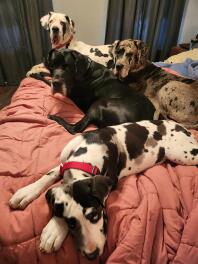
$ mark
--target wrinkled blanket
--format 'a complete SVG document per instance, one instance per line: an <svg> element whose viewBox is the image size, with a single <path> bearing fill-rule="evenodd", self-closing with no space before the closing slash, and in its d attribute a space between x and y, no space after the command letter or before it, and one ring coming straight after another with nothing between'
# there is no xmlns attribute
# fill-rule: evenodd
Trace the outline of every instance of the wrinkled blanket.
<svg viewBox="0 0 198 264"><path fill-rule="evenodd" d="M188 58L182 63L175 63L159 62L155 62L154 64L159 67L162 67L166 69L172 70L180 74L181 76L189 78L196 80L198 80L198 62L197 60L193 60L189 58Z"/></svg>
<svg viewBox="0 0 198 264"><path fill-rule="evenodd" d="M91 263L77 253L71 235L66 238L61 248L57 253L49 254L44 254L39 251L39 239L42 230L51 217L51 213L43 194L34 201L23 211L14 211L9 208L8 202L13 193L20 188L38 179L44 174L59 163L59 156L63 146L74 137L66 132L64 128L47 118L47 114L58 114L70 122L77 122L82 116L80 110L68 99L61 97L53 97L48 86L42 82L27 77L21 84L14 96L10 105L0 112L0 226L0 264L33 264L40 263L46 264L65 263L69 264L86 263ZM181 263L198 264L198 258L198 209L197 205L198 189L198 168L185 166L175 166L168 163L156 166L139 175L130 176L120 180L116 189L109 195L106 208L108 216L108 234L106 247L103 256L91 262L94 264L99 263L140 263L144 264L149 263Z"/></svg>

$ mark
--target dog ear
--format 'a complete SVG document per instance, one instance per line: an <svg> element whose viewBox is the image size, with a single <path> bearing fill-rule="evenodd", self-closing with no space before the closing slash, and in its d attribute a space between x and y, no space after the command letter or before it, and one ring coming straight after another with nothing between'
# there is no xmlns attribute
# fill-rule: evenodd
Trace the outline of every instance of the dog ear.
<svg viewBox="0 0 198 264"><path fill-rule="evenodd" d="M113 182L111 178L104 176L98 175L92 178L92 195L93 197L97 197L101 204L105 203L104 202L105 197L107 196L113 186Z"/></svg>
<svg viewBox="0 0 198 264"><path fill-rule="evenodd" d="M71 53L71 54L75 60L75 68L76 76L75 76L77 80L81 80L89 68L91 63L91 59L87 56L80 53L76 51L72 50Z"/></svg>
<svg viewBox="0 0 198 264"><path fill-rule="evenodd" d="M65 16L67 22L69 23L71 32L74 34L75 34L75 24L73 20L68 16Z"/></svg>
<svg viewBox="0 0 198 264"><path fill-rule="evenodd" d="M42 17L41 17L40 21L43 28L44 27L47 31L49 28L49 20L52 14L52 12L49 12L48 14Z"/></svg>
<svg viewBox="0 0 198 264"><path fill-rule="evenodd" d="M74 199L84 207L96 207L100 204L103 204L105 198L108 194L113 185L112 180L108 177L98 175L91 178L89 178L85 180L78 181L74 183L73 184L73 195Z"/></svg>
<svg viewBox="0 0 198 264"><path fill-rule="evenodd" d="M134 42L137 48L138 52L137 56L138 58L138 63L142 65L144 65L146 62L148 58L148 47L145 42L144 42L140 40L138 40L134 41Z"/></svg>
<svg viewBox="0 0 198 264"><path fill-rule="evenodd" d="M52 189L50 189L46 192L45 196L48 203L52 209L53 210L53 214L58 217L62 217L63 215L64 209L64 205L61 201L61 203L57 203L56 204L55 199Z"/></svg>
<svg viewBox="0 0 198 264"><path fill-rule="evenodd" d="M60 52L59 51L55 49L51 49L48 54L46 58L44 58L44 65L49 69L53 68L54 61L57 56Z"/></svg>

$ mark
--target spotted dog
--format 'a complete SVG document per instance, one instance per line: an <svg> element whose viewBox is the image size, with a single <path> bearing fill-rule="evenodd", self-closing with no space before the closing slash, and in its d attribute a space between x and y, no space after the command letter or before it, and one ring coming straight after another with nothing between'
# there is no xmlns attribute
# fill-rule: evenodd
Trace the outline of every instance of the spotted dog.
<svg viewBox="0 0 198 264"><path fill-rule="evenodd" d="M83 255L89 259L93 259L102 254L105 243L106 235L106 219L104 209L104 203L110 192L116 185L118 180L125 176L141 172L157 164L161 163L167 159L177 164L188 165L198 165L198 143L191 133L183 127L172 121L143 121L135 123L127 123L120 125L108 127L89 132L85 132L71 140L64 148L60 157L61 165L53 169L36 182L18 190L12 197L9 202L12 209L23 209L32 201L41 194L41 192L63 176L63 183L58 186L48 190L45 197L52 208L54 215L44 229L41 235L40 249L48 253L58 250L61 246L69 230L73 236L77 247Z"/></svg>
<svg viewBox="0 0 198 264"><path fill-rule="evenodd" d="M64 48L64 47L75 50L87 56L93 60L105 66L110 69L113 67L113 60L111 56L110 49L111 51L111 45L103 45L95 46L89 45L81 41L78 41L75 36L75 24L73 20L68 16L64 14L55 12L50 12L46 15L39 19L43 28L49 31L50 38L52 46L52 48L57 49ZM49 73L42 63L34 66L27 74L27 76L34 74L39 74L40 72L44 73L49 74Z"/></svg>
<svg viewBox="0 0 198 264"><path fill-rule="evenodd" d="M114 68L114 74L119 77L119 78L128 82L133 90L140 91L144 93L154 104L157 110L155 118L158 119L160 113L166 119L172 119L184 125L189 128L198 128L198 81L193 80L181 77L168 73L147 60L148 49L145 43L139 40L135 40L127 39L129 40L117 41L113 44L112 53L114 60L115 67Z"/></svg>

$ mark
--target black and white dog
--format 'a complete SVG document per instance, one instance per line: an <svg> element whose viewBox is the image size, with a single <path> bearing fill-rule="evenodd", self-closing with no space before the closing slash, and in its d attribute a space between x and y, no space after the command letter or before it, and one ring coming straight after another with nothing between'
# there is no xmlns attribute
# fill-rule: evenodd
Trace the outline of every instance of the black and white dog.
<svg viewBox="0 0 198 264"><path fill-rule="evenodd" d="M191 133L183 127L172 121L157 121L143 121L135 123L126 123L121 125L109 127L81 134L76 137L67 144L63 150L61 156L61 165L53 169L36 182L29 185L17 191L12 197L9 202L12 209L23 209L47 188L63 175L63 184L47 191L46 197L53 210L54 215L42 232L40 246L41 250L48 253L58 250L61 246L68 232L68 227L74 237L77 247L81 253L91 260L102 254L105 243L106 235L106 219L104 211L104 202L112 188L116 186L118 179L128 175L141 172L167 159L178 164L187 165L198 165L198 143Z"/></svg>
<svg viewBox="0 0 198 264"><path fill-rule="evenodd" d="M61 125L68 131L73 134L81 132L90 124L95 124L100 128L111 125L115 125L127 122L134 122L142 120L149 120L153 119L155 109L153 105L145 95L131 91L127 85L117 79L109 69L102 65L93 61L85 55L73 50L64 49L60 51L54 50L50 52L45 66L51 71L52 77L52 87L53 93L59 92L73 100L79 108L87 114L76 124L69 124L63 119L57 116L48 116L53 120L57 122Z"/></svg>
<svg viewBox="0 0 198 264"><path fill-rule="evenodd" d="M40 20L42 27L49 31L52 48L57 49L63 48L67 48L75 50L87 56L96 62L101 64L110 69L114 67L113 60L111 53L112 45L100 45L96 46L90 45L76 39L75 34L75 24L73 20L68 16L62 13L53 12L49 12L47 15L43 16ZM27 77L34 73L35 74L39 74L40 72L44 73L48 73L47 69L45 69L43 63L34 66L27 74Z"/></svg>
<svg viewBox="0 0 198 264"><path fill-rule="evenodd" d="M50 32L50 37L52 45L52 48L59 49L64 47L75 50L87 56L93 60L109 68L111 68L113 62L110 51L112 46L110 45L103 45L95 46L89 45L81 41L78 41L75 37L75 24L73 20L68 16L62 13L53 12L49 12L47 15L43 16L40 20L42 26Z"/></svg>

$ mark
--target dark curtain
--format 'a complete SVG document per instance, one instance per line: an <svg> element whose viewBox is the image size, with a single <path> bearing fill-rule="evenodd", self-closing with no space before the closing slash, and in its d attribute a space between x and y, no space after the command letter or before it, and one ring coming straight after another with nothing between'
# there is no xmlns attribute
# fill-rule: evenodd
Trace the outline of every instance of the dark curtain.
<svg viewBox="0 0 198 264"><path fill-rule="evenodd" d="M24 78L27 71L34 65L42 62L44 56L50 48L50 44L48 34L46 31L41 28L40 21L40 17L53 10L52 4L52 0L0 0L0 85L17 85Z"/></svg>
<svg viewBox="0 0 198 264"><path fill-rule="evenodd" d="M105 44L108 44L117 39L121 40L129 38L142 40L146 42L150 48L149 52L149 56L152 61L164 60L168 55L171 47L177 43L178 36L181 22L186 0L109 0L106 34Z"/></svg>

